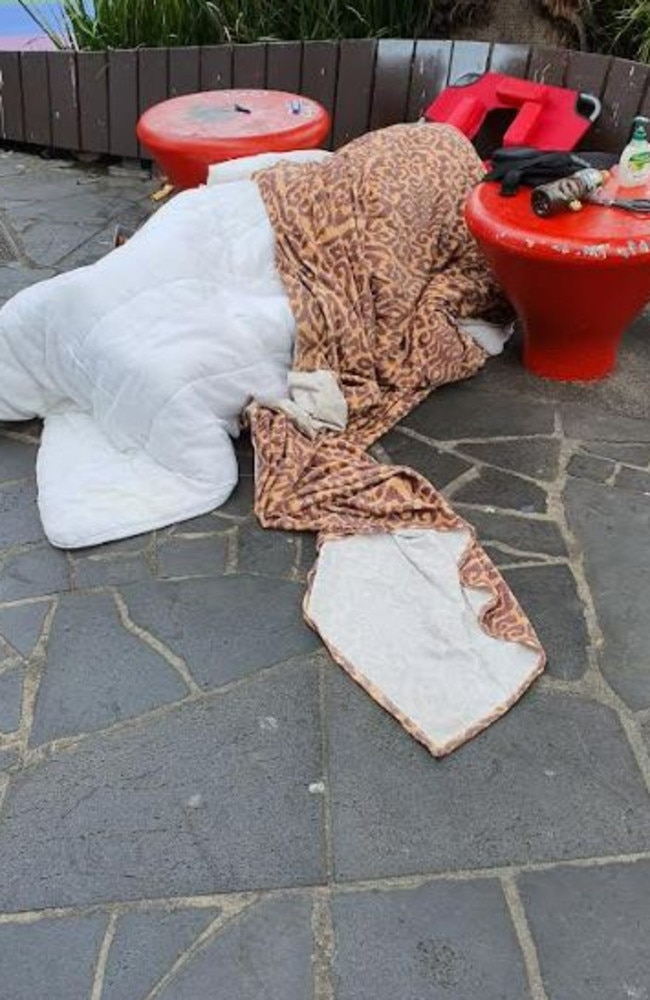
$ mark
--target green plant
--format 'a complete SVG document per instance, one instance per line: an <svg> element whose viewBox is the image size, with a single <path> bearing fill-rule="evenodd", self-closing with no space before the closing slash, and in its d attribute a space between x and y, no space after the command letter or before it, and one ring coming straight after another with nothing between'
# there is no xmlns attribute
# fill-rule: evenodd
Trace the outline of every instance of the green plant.
<svg viewBox="0 0 650 1000"><path fill-rule="evenodd" d="M300 39L388 36L415 37L426 33L433 23L440 0L93 0L61 0L61 16L46 21L39 13L37 0L18 0L22 5L59 46L84 49L125 48L152 46L216 44L222 42L250 42L262 39Z"/></svg>
<svg viewBox="0 0 650 1000"><path fill-rule="evenodd" d="M592 0L592 12L590 30L592 47L599 51L644 62L650 62L650 0Z"/></svg>

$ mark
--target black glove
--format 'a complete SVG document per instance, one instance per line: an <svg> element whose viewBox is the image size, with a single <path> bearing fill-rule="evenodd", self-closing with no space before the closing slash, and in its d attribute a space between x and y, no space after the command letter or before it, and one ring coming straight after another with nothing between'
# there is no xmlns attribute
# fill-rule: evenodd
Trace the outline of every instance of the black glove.
<svg viewBox="0 0 650 1000"><path fill-rule="evenodd" d="M498 149L492 156L492 168L482 180L489 181L501 181L501 195L506 196L514 196L522 185L533 187L566 177L586 168L608 169L618 160L615 155L604 153L551 151L547 152L525 147L513 147Z"/></svg>

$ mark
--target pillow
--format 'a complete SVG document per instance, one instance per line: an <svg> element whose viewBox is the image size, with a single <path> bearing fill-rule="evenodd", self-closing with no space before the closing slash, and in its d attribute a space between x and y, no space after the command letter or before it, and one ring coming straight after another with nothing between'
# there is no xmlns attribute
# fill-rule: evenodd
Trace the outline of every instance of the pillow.
<svg viewBox="0 0 650 1000"><path fill-rule="evenodd" d="M321 162L334 154L326 150L316 149L276 153L264 153L223 162L209 166L207 185L211 186L216 184L232 182L250 179L254 173L272 166L280 162L293 162L300 163Z"/></svg>

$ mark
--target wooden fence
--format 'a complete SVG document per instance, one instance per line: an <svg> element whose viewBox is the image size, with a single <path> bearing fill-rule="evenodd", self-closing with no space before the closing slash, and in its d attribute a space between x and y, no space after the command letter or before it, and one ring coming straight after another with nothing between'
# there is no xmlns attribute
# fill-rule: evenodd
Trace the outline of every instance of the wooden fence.
<svg viewBox="0 0 650 1000"><path fill-rule="evenodd" d="M0 52L0 139L42 147L134 158L145 155L135 136L136 119L146 108L169 97L202 90L237 87L278 89L302 93L323 103L333 115L332 144L335 148L368 130L403 121L416 120L435 94L465 73L493 70L592 93L603 101L603 114L584 145L594 149L619 149L627 139L631 118L638 113L650 115L649 70L645 65L588 53L514 45L426 40L417 41L386 39L331 42L296 42L189 48L123 50L95 53L47 52Z"/></svg>

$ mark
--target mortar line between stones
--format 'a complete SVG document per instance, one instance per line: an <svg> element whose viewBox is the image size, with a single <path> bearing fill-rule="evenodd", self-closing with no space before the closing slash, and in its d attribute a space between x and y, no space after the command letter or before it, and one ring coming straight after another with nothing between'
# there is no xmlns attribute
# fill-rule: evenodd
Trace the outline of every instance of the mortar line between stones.
<svg viewBox="0 0 650 1000"><path fill-rule="evenodd" d="M29 924L48 919L63 919L73 916L87 916L114 911L121 915L134 912L146 912L160 909L166 912L184 909L222 907L231 901L254 898L259 901L288 896L300 896L335 889L338 895L368 891L417 888L430 883L498 880L510 876L517 877L522 874L551 872L562 868L575 869L601 868L616 865L630 865L650 862L650 851L628 854L554 860L497 866L480 869L464 869L437 871L335 882L329 887L318 884L294 886L288 885L270 889L249 889L227 893L215 893L203 896L146 898L127 901L108 901L84 905L0 913L0 924Z"/></svg>
<svg viewBox="0 0 650 1000"><path fill-rule="evenodd" d="M115 934L118 917L117 912L112 912L101 944L96 964L92 988L89 1000L101 1000L108 958L110 950Z"/></svg>
<svg viewBox="0 0 650 1000"><path fill-rule="evenodd" d="M16 735L20 749L20 754L23 764L27 756L29 741L33 725L37 698L43 676L47 645L58 606L58 599L53 599L45 615L39 636L25 668L22 698L20 722Z"/></svg>
<svg viewBox="0 0 650 1000"><path fill-rule="evenodd" d="M321 771L324 784L323 801L323 844L325 856L325 865L326 877L328 884L332 883L334 875L334 860L332 836L332 812L329 761L329 738L326 683L325 678L325 671L328 665L323 656L319 662L318 671L319 713L321 733Z"/></svg>
<svg viewBox="0 0 650 1000"><path fill-rule="evenodd" d="M443 440L429 437L407 426L400 425L392 429L397 433L423 443L445 451L453 449L462 444L482 444L487 442L496 443L524 440L552 440L557 437L556 432L507 435L499 435L476 437L461 437Z"/></svg>
<svg viewBox="0 0 650 1000"><path fill-rule="evenodd" d="M599 656L604 644L604 639L590 587L584 569L584 555L569 525L563 500L567 486L569 462L580 446L580 441L562 436L560 447L560 475L549 491L549 512L554 513L572 560L570 564L584 612L584 616L590 642L587 653L589 666L582 680L585 695L607 706L616 713L648 793L650 796L650 755L638 731L638 724L632 713L608 683L600 667ZM555 414L560 429L562 425L560 413Z"/></svg>
<svg viewBox="0 0 650 1000"><path fill-rule="evenodd" d="M334 1000L334 988L332 976L332 965L335 948L335 936L331 908L331 893L329 887L316 890L314 894L312 913L313 952L312 957L313 979L313 1000Z"/></svg>
<svg viewBox="0 0 650 1000"><path fill-rule="evenodd" d="M480 475L476 467L472 466L456 477L444 487L440 491L446 499L451 501L459 490L477 480Z"/></svg>
<svg viewBox="0 0 650 1000"><path fill-rule="evenodd" d="M504 875L501 880L502 888L522 954L529 983L532 1000L549 1000L545 989L536 946L531 932L523 903L514 876L510 875Z"/></svg>
<svg viewBox="0 0 650 1000"><path fill-rule="evenodd" d="M109 592L111 592L116 606L120 622L125 629L145 643L166 660L183 681L192 694L199 694L202 690L193 677L185 660L175 654L159 639L147 630L137 625L130 617L127 603L117 589L109 588Z"/></svg>
<svg viewBox="0 0 650 1000"><path fill-rule="evenodd" d="M222 910L212 922L200 933L183 953L179 955L171 966L146 995L142 1000L155 1000L166 986L172 981L179 971L190 962L206 943L219 934L223 928L239 918L247 910L260 900L249 893L245 899L234 899L221 904ZM93 996L90 1000L96 1000Z"/></svg>
<svg viewBox="0 0 650 1000"><path fill-rule="evenodd" d="M161 705L139 715L121 720L113 725L56 739L31 749L25 761L25 766L36 766L55 753L71 751L75 749L86 740L93 737L112 735L121 731L138 728L140 724L154 720L164 716L168 713L199 701L215 700L249 684L254 682L260 677L269 675L298 661L304 662L305 653L297 653L296 655L255 670L249 675L235 679L210 690L201 689L178 700Z"/></svg>

